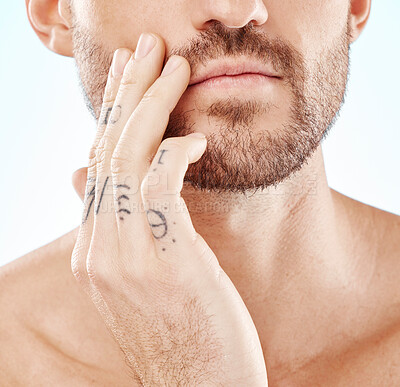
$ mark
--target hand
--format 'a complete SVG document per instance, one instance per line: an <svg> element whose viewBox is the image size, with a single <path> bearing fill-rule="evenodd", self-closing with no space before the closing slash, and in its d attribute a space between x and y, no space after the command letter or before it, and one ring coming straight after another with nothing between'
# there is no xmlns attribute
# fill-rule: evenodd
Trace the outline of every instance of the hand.
<svg viewBox="0 0 400 387"><path fill-rule="evenodd" d="M137 60L130 58L121 76L111 70L118 69L115 60L133 53L126 49L119 49L109 72L96 137L90 153L83 215L71 262L72 271L77 281L90 296L107 326L124 353L129 367L144 385L226 385L267 386L267 375L259 338L251 317L243 301L206 242L194 229L188 210L180 194L188 164L196 162L206 150L206 139L190 136L168 138L160 144L171 113L188 85L190 77L190 65L183 57L174 56L179 66L169 75L161 74L165 53L164 41L155 33L156 46L147 56Z"/></svg>

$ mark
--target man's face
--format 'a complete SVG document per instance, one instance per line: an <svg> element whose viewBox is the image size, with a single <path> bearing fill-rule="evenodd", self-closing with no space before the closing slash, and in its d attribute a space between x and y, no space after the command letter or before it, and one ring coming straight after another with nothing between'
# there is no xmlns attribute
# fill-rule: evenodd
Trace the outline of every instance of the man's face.
<svg viewBox="0 0 400 387"><path fill-rule="evenodd" d="M262 26L249 23L242 28L229 28L223 24L224 5L217 1L181 0L74 0L72 6L74 52L88 106L97 120L101 111L102 98L113 53L119 47L135 48L142 31L155 32L164 38L167 57L177 54L187 58L194 77L212 63L217 61L245 59L250 62L259 62L272 69L281 77L266 85L258 84L251 88L237 87L227 89L190 86L185 92L171 115L164 137L180 136L197 130L207 134L208 145L204 154L198 162L190 165L184 180L196 187L219 191L242 192L278 184L300 169L308 157L315 151L333 123L342 103L347 82L350 35L348 0L271 0L260 5L268 10L268 18ZM246 0L236 5L238 15Z"/></svg>

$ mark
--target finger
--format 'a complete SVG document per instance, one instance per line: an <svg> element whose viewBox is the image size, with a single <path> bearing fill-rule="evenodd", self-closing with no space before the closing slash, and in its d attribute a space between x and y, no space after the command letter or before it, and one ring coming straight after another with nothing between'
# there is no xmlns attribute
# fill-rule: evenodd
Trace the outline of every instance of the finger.
<svg viewBox="0 0 400 387"><path fill-rule="evenodd" d="M133 53L130 49L122 48L115 51L112 63L109 70L107 83L105 88L101 113L99 119L95 138L89 153L89 159L87 171L87 179L84 197L84 208L80 228L77 238L77 242L74 248L71 259L71 268L75 277L87 292L89 283L87 276L86 263L86 258L88 254L93 228L93 223L94 201L95 197L97 168L96 151L99 142L103 135L110 117L112 107L122 78L121 70Z"/></svg>
<svg viewBox="0 0 400 387"><path fill-rule="evenodd" d="M146 40L145 34L141 36L136 52L138 55L130 60L126 66L111 114L113 118L108 124L96 150L98 165L95 200L96 215L94 227L96 235L103 240L107 240L107 246L104 244L104 250L113 245L109 239L118 237L116 219L123 218L130 210L115 207L113 194L118 207L118 202L123 205L129 200L130 190L140 190L138 181L128 179L113 181L111 171L112 158L117 144L127 122L147 91L159 76L162 68L165 54L165 46L162 38L155 34L147 34L150 40ZM115 185L115 193L112 189Z"/></svg>
<svg viewBox="0 0 400 387"><path fill-rule="evenodd" d="M174 56L178 65L173 72L167 74L168 67L174 63L170 58L162 74L147 91L125 126L114 152L111 167L114 187L123 185L130 180L134 185L126 196L130 199L118 200L115 205L117 211L123 211L130 206L130 213L124 212L123 216L117 216L117 220L120 237L123 241L133 239L126 236L135 232L141 232L141 238L134 243L147 243L152 240L152 236L148 229L147 217L143 209L143 204L140 189L140 183L148 171L151 160L161 141L169 120L169 116L187 87L190 77L190 66L186 59L179 56ZM114 195L117 200L124 192L116 190ZM127 248L132 248L128 243Z"/></svg>
<svg viewBox="0 0 400 387"><path fill-rule="evenodd" d="M72 184L76 192L82 201L84 200L86 183L87 181L87 167L83 167L75 171L72 176Z"/></svg>
<svg viewBox="0 0 400 387"><path fill-rule="evenodd" d="M94 141L89 152L89 158L90 164L88 168L88 177L92 179L96 178L97 173L96 168L96 150L98 147L100 141L103 136L109 122L113 122L115 118L113 115L113 108L115 101L121 82L124 69L133 53L130 49L124 48L119 48L114 53L113 60L109 70L107 82L104 93L100 115L97 124L97 129Z"/></svg>
<svg viewBox="0 0 400 387"><path fill-rule="evenodd" d="M112 111L111 110L112 119L109 120L102 139L100 143L100 147L112 152L119 140L121 134L129 118L140 102L144 94L159 76L162 68L165 55L165 45L161 37L155 34L146 33L141 35L139 39L135 55L130 58L124 70ZM147 53L143 58L139 56Z"/></svg>
<svg viewBox="0 0 400 387"><path fill-rule="evenodd" d="M193 133L184 137L172 137L164 140L160 146L142 183L141 191L149 225L153 235L158 258L162 261L171 263L172 259L184 258L182 262L174 262L180 265L187 264L188 252L191 256L202 257L208 247L194 228L187 208L181 194L185 174L189 164L198 161L205 151L207 143L206 138L199 133ZM162 156L162 163L158 162Z"/></svg>
<svg viewBox="0 0 400 387"><path fill-rule="evenodd" d="M91 230L93 226L93 213L95 209L95 195L99 161L97 151L100 142L109 123L109 122L113 122L113 108L122 78L123 70L132 55L132 51L125 48L119 48L114 53L113 60L109 70L107 82L103 97L103 102L100 116L98 122L95 139L90 150L87 174L87 183L85 195L86 205L82 220L86 227Z"/></svg>

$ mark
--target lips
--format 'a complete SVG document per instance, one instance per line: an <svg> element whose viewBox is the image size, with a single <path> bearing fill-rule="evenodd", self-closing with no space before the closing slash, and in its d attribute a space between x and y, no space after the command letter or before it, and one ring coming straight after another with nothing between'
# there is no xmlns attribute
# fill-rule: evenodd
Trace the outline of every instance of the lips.
<svg viewBox="0 0 400 387"><path fill-rule="evenodd" d="M231 62L225 61L211 64L199 74L191 78L189 85L190 86L203 82L210 79L219 77L224 76L232 76L244 74L258 74L266 76L273 78L280 78L279 74L276 73L270 68L266 65L258 62L252 61L241 61Z"/></svg>

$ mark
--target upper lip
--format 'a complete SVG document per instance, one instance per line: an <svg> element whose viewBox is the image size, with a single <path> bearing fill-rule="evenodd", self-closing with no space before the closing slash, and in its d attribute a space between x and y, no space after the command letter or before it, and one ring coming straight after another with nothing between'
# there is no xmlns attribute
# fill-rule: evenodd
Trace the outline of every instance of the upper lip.
<svg viewBox="0 0 400 387"><path fill-rule="evenodd" d="M254 61L231 61L225 60L222 62L215 62L211 64L201 72L195 76L191 78L189 85L193 85L204 81L211 78L226 75L237 75L247 73L259 74L271 77L279 78L281 77L277 74L270 68L264 64Z"/></svg>

